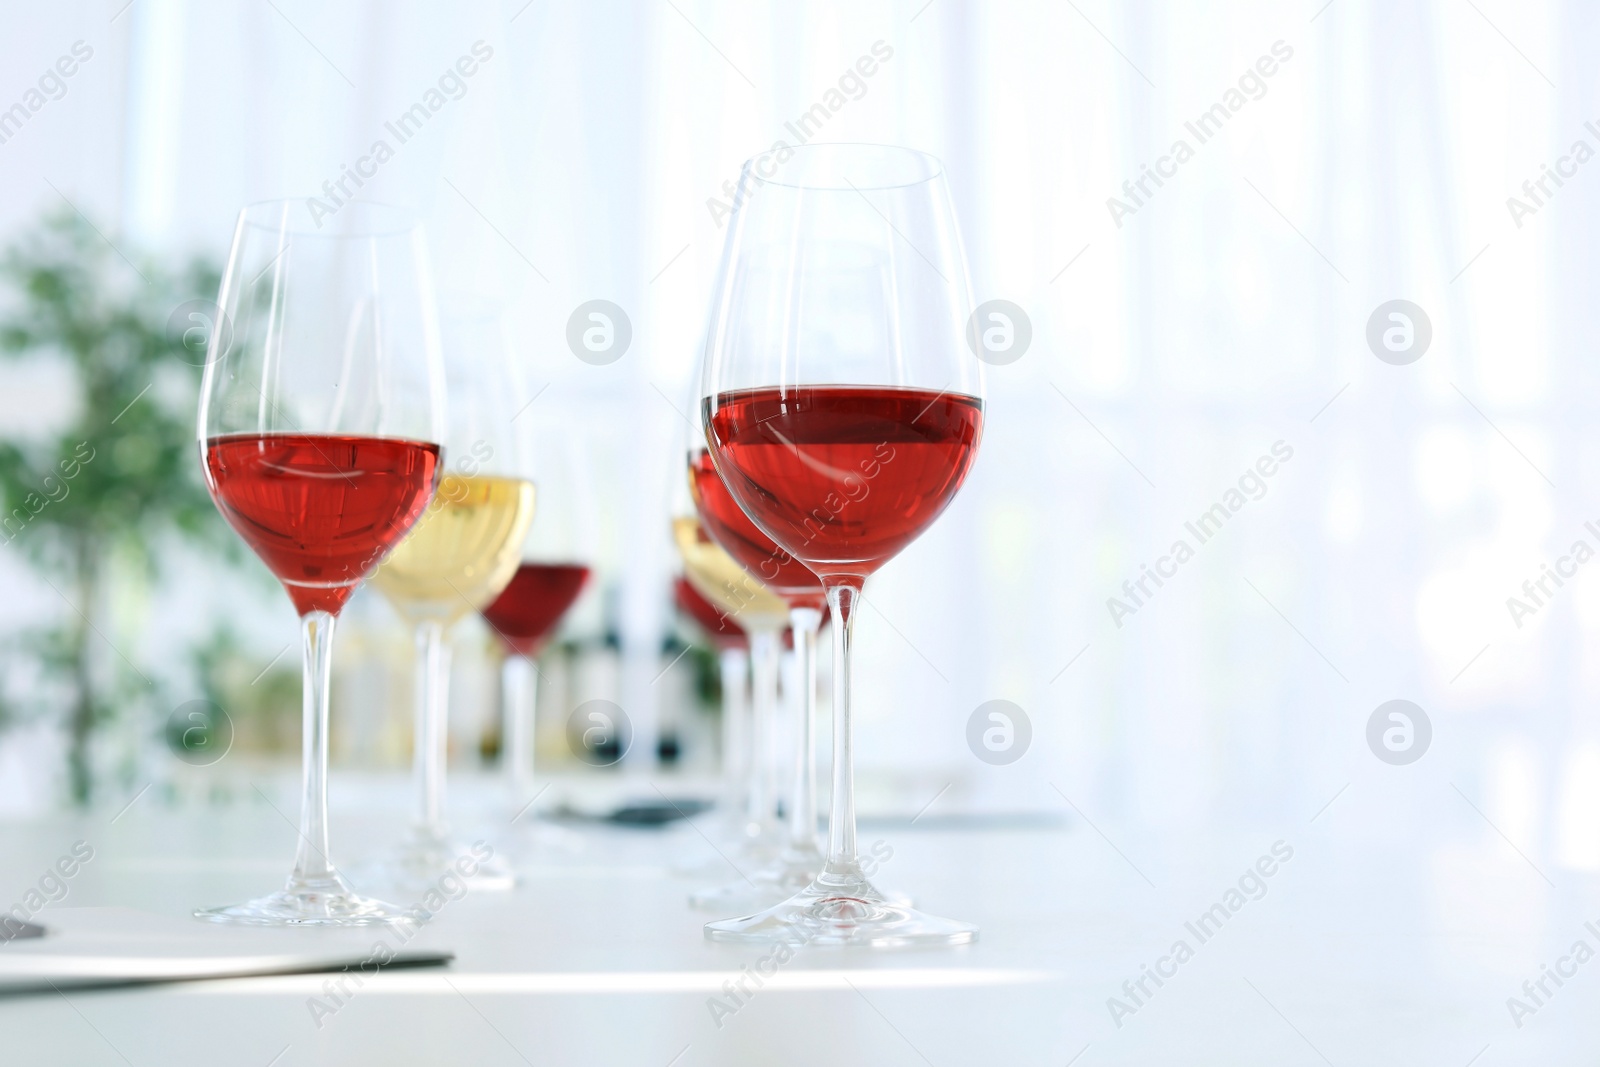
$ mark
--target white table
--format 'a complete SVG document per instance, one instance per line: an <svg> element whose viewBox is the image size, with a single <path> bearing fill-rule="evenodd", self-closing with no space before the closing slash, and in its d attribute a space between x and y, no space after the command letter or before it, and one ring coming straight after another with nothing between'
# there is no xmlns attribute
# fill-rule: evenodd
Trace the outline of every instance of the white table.
<svg viewBox="0 0 1600 1067"><path fill-rule="evenodd" d="M963 949L890 952L804 950L718 1028L707 1002L762 950L706 943L685 894L707 881L672 875L673 862L716 855L694 828L583 830L583 853L537 862L514 892L473 891L444 909L417 942L453 948L458 958L449 969L382 972L317 1026L307 1000L323 994L323 975L264 978L0 1000L0 1062L11 1064L290 1067L299 1065L604 1064L687 1067L705 1064L1304 1065L1592 1064L1600 1048L1600 959L1583 966L1517 1029L1505 1003L1579 937L1600 948L1584 920L1600 920L1600 890L1592 876L1553 870L1555 888L1493 835L1467 831L1428 843L1372 844L1334 813L1280 833L1138 835L1107 824L972 828L865 824L861 837L895 848L878 881L913 893L924 909L979 922L981 941ZM191 905L240 899L276 886L286 872L294 832L265 804L218 812L173 811L147 799L111 825L104 815L0 826L0 894L14 901L78 838L96 848L61 906L118 904L179 916ZM1187 928L1281 837L1295 852L1204 944ZM1115 1024L1107 1005L1182 938L1195 950L1159 988L1148 978L1136 1013ZM336 819L336 857L371 852L394 834L392 819Z"/></svg>

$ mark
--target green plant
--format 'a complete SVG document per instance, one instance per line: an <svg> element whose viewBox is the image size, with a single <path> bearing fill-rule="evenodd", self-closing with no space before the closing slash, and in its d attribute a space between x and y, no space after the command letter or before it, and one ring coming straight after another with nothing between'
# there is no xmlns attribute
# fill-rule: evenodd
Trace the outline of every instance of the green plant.
<svg viewBox="0 0 1600 1067"><path fill-rule="evenodd" d="M226 711L232 726L234 750L244 752L298 754L301 724L301 679L298 661L291 655L282 655L263 670L258 659L247 651L234 628L224 620L191 650L191 658L203 697Z"/></svg>
<svg viewBox="0 0 1600 1067"><path fill-rule="evenodd" d="M11 290L0 318L0 356L64 364L76 395L67 424L36 437L0 436L0 542L19 552L66 603L62 625L31 630L14 650L32 658L45 683L29 696L30 710L63 714L69 743L68 776L72 800L85 805L93 792L91 736L120 706L155 697L155 681L108 644L108 592L124 568L156 575L161 559L156 547L171 536L220 546L228 544L200 479L193 426L201 360L167 325L176 308L188 300L215 297L217 268L199 259L172 273L148 261L135 267L75 210L46 217L0 256L0 283Z"/></svg>

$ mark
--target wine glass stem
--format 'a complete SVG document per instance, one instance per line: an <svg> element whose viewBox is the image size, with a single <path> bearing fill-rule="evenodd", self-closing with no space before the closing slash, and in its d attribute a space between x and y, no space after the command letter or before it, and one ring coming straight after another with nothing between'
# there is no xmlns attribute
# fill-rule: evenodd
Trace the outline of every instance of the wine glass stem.
<svg viewBox="0 0 1600 1067"><path fill-rule="evenodd" d="M534 764L537 682L534 666L530 657L510 653L506 656L502 669L502 684L505 720L504 727L504 758L514 803L520 806L531 799L535 769Z"/></svg>
<svg viewBox="0 0 1600 1067"><path fill-rule="evenodd" d="M743 648L728 648L719 653L722 696L722 757L726 793L724 809L733 814L731 826L740 820L738 813L744 806L745 776L747 754L745 747L748 725L748 655Z"/></svg>
<svg viewBox="0 0 1600 1067"><path fill-rule="evenodd" d="M828 854L823 875L846 880L857 880L862 877L857 852L854 794L851 704L852 641L854 609L861 592L861 580L853 577L826 579L832 626L833 676L833 735L832 800L829 821Z"/></svg>
<svg viewBox="0 0 1600 1067"><path fill-rule="evenodd" d="M748 818L753 834L771 828L774 803L771 783L773 732L772 728L777 703L780 641L778 630L763 630L750 635L753 692L752 725L750 733L750 784Z"/></svg>
<svg viewBox="0 0 1600 1067"><path fill-rule="evenodd" d="M302 617L303 653L303 789L299 842L291 883L303 884L337 878L329 856L327 773L328 763L329 695L331 652L336 616L322 611L313 611Z"/></svg>
<svg viewBox="0 0 1600 1067"><path fill-rule="evenodd" d="M795 710L795 768L788 815L791 848L814 852L816 845L815 749L813 733L816 675L816 631L821 619L821 612L814 608L793 608L790 613L795 655L795 672L796 689L793 702Z"/></svg>
<svg viewBox="0 0 1600 1067"><path fill-rule="evenodd" d="M440 837L444 829L442 820L447 710L450 658L442 624L430 620L419 623L416 629L416 680L414 768L419 794L418 827L425 836Z"/></svg>

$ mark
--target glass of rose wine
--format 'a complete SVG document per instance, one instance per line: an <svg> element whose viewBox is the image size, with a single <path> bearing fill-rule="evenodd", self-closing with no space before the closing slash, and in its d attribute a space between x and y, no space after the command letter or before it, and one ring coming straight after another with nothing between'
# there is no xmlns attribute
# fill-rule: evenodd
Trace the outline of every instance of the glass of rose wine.
<svg viewBox="0 0 1600 1067"><path fill-rule="evenodd" d="M534 410L517 413L514 423L520 439L526 443L539 499L537 514L519 550L519 561L509 584L481 613L497 637L503 654L502 673L501 762L511 794L515 822L535 800L535 732L539 673L536 661L590 583L592 547L596 540L589 477L585 476L582 451L575 447L576 430ZM571 841L559 833L540 834L547 842Z"/></svg>
<svg viewBox="0 0 1600 1067"><path fill-rule="evenodd" d="M446 469L432 504L375 574L373 583L414 631L416 656L414 762L418 807L413 830L384 869L390 879L406 885L429 884L469 849L452 838L444 813L451 647L449 633L460 620L482 609L500 595L517 573L520 549L534 516L535 492L512 421L522 393L502 317L489 308L448 315L443 321L443 359L450 407L445 440ZM513 881L511 868L497 856L480 866L473 884L483 888L509 888Z"/></svg>
<svg viewBox="0 0 1600 1067"><path fill-rule="evenodd" d="M680 614L690 620L717 653L721 694L721 734L720 738L722 797L718 803L726 836L736 840L741 836L744 822L747 754L745 750L749 711L749 641L743 630L695 589L685 577L679 576L673 580L674 603Z"/></svg>
<svg viewBox="0 0 1600 1067"><path fill-rule="evenodd" d="M710 536L700 517L681 458L675 466L672 499L672 532L689 586L715 608L724 625L739 627L747 636L751 681L751 698L747 725L740 740L740 751L723 755L745 771L742 812L733 827L738 885L749 885L745 870L768 863L783 849L783 833L776 819L775 760L775 721L778 713L781 638L788 621L788 607L782 599L755 578ZM703 434L697 425L690 423L678 456L682 457ZM722 886L691 896L691 903L699 905L703 896L719 894Z"/></svg>
<svg viewBox="0 0 1600 1067"><path fill-rule="evenodd" d="M700 408L710 456L730 496L763 534L822 580L831 614L834 663L832 800L825 865L810 886L770 909L706 925L713 940L761 940L798 936L813 944L889 947L967 943L976 938L975 925L921 913L881 894L864 873L856 841L851 707L852 627L866 579L925 531L951 501L975 460L983 422L981 366L964 342L972 301L962 245L942 164L930 155L899 148L859 144L811 144L773 166L770 158L746 163L741 186L750 190L729 228L707 342Z"/></svg>
<svg viewBox="0 0 1600 1067"><path fill-rule="evenodd" d="M289 200L249 205L239 216L218 300L227 328L212 332L197 418L200 456L208 488L222 516L281 581L301 619L303 646L303 790L295 866L283 890L243 904L195 911L200 919L264 925L366 925L399 919L400 908L353 893L330 859L327 788L331 653L336 617L356 588L410 531L435 492L440 466L444 397L438 333L422 232L411 216L398 208L352 202L327 218L314 201Z"/></svg>
<svg viewBox="0 0 1600 1067"><path fill-rule="evenodd" d="M809 885L822 868L823 858L816 839L815 748L812 726L815 713L816 635L827 600L820 580L802 563L777 546L753 524L729 494L711 459L702 434L694 433L686 454L686 475L702 530L752 577L785 603L796 658L795 685L787 694L794 756L785 806L786 828L782 848L770 860L721 889L694 895L695 906L720 911L747 909L779 902Z"/></svg>

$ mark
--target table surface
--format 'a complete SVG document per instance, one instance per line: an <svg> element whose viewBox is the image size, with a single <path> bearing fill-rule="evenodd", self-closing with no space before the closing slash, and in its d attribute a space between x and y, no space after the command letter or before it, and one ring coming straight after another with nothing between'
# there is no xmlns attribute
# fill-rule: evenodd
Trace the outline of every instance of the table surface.
<svg viewBox="0 0 1600 1067"><path fill-rule="evenodd" d="M763 955L761 948L707 943L686 894L735 876L710 842L711 818L652 830L478 821L474 828L519 861L523 879L513 891L474 889L445 906L414 942L456 952L448 969L381 972L328 1012L323 975L256 978L0 999L5 1064L182 1065L632 1064L673 1067L713 1064L1020 1064L1414 1065L1591 1064L1600 1047L1600 964L1571 956L1577 941L1600 950L1600 884L1591 873L1542 871L1493 834L1471 831L1429 842L1375 840L1363 825L1342 825L1337 811L1287 832L1141 834L1106 823L866 823L861 839L893 847L877 882L911 894L922 909L979 923L980 941L957 949L890 951L804 948L729 1015L722 986ZM99 814L0 825L0 891L18 901L78 839L95 849L57 906L123 905L169 915L274 889L286 872L295 833L271 804L185 811L146 801L111 822ZM335 856L372 854L396 835L394 824L367 814L335 820ZM1543 966L1574 973L1557 985Z"/></svg>

